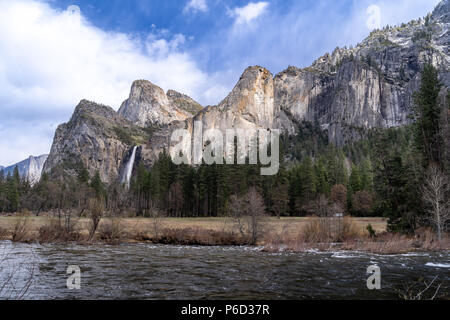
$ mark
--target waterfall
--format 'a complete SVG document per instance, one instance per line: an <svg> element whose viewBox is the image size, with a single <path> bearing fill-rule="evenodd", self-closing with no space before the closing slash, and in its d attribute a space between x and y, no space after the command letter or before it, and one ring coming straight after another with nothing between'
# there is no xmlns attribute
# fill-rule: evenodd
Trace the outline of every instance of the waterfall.
<svg viewBox="0 0 450 320"><path fill-rule="evenodd" d="M125 174L121 182L126 184L126 188L129 189L130 185L130 183L133 167L135 161L135 157L137 148L137 146L134 146L131 157L126 165L125 170Z"/></svg>

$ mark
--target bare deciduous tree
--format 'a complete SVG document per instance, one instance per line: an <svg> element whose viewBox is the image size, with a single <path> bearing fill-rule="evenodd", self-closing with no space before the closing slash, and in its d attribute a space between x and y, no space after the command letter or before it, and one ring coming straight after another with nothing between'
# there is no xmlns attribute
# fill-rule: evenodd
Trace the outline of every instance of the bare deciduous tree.
<svg viewBox="0 0 450 320"><path fill-rule="evenodd" d="M104 212L105 207L103 201L104 200L94 198L89 200L89 206L91 223L88 242L92 240L94 236Z"/></svg>
<svg viewBox="0 0 450 320"><path fill-rule="evenodd" d="M449 190L449 179L441 169L436 165L431 165L427 172L422 190L422 197L429 215L428 216L429 221L434 225L437 231L439 241L441 241L443 229L450 218L450 207L448 198Z"/></svg>
<svg viewBox="0 0 450 320"><path fill-rule="evenodd" d="M243 236L244 232L242 220L242 219L245 213L245 210L244 201L243 197L239 197L238 195L232 195L230 198L229 214L236 222L240 232Z"/></svg>
<svg viewBox="0 0 450 320"><path fill-rule="evenodd" d="M331 191L330 198L331 201L336 204L340 206L340 210L343 212L347 211L346 210L347 196L347 188L343 185L339 184L334 186L333 187Z"/></svg>
<svg viewBox="0 0 450 320"><path fill-rule="evenodd" d="M249 217L248 222L248 228L251 235L251 244L256 244L256 243L262 232L262 228L261 223L262 219L266 216L264 203L263 199L256 189L257 188L251 188L249 192L248 192L246 196L246 200L248 208L247 212Z"/></svg>
<svg viewBox="0 0 450 320"><path fill-rule="evenodd" d="M284 184L280 186L279 186L273 197L273 201L272 208L277 217L280 218L281 215L287 212L289 203L288 187Z"/></svg>
<svg viewBox="0 0 450 320"><path fill-rule="evenodd" d="M36 268L36 258L33 252L32 252L23 260L27 262L18 262L14 261L14 254L6 247L0 247L0 299L13 300L21 300L25 298L34 280Z"/></svg>
<svg viewBox="0 0 450 320"><path fill-rule="evenodd" d="M25 242L30 239L29 238L29 220L27 217L23 217L18 219L15 224L12 236L12 241L15 242Z"/></svg>
<svg viewBox="0 0 450 320"><path fill-rule="evenodd" d="M164 215L163 214L156 205L152 202L151 202L149 206L149 213L152 220L153 234L154 232L155 239L158 239L160 235L160 231L162 227L163 219Z"/></svg>
<svg viewBox="0 0 450 320"><path fill-rule="evenodd" d="M256 244L262 233L263 232L261 223L266 215L266 211L263 199L256 189L253 186L244 197L233 196L231 197L230 212L233 218L235 219L241 235L247 238L250 244Z"/></svg>
<svg viewBox="0 0 450 320"><path fill-rule="evenodd" d="M417 279L419 280L404 284L402 289L396 289L397 293L401 299L406 300L433 300L436 298L442 298L438 296L438 294L440 289L443 283L438 284L437 283L435 287L433 286L438 277L439 276L435 276L429 283L422 279Z"/></svg>

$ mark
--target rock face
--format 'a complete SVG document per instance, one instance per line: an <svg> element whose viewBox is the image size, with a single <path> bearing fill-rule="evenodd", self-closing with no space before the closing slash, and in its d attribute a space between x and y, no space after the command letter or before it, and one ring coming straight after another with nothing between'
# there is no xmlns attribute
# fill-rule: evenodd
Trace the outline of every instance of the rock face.
<svg viewBox="0 0 450 320"><path fill-rule="evenodd" d="M447 0L440 3L433 13L425 18L395 27L375 31L354 49L336 49L331 55L327 54L315 61L311 67L303 69L291 67L277 75L275 79L275 102L281 110L290 115L292 120L305 120L319 123L323 128L328 130L330 141L340 146L350 139L358 138L360 130L377 127L393 127L407 124L413 101L412 95L419 87L421 69L426 62L430 62L439 70L441 80L447 88L450 84L449 29L449 18L450 2ZM288 121L284 126L290 126Z"/></svg>
<svg viewBox="0 0 450 320"><path fill-rule="evenodd" d="M214 128L223 131L233 128L244 129L279 129L289 134L295 134L300 120L304 120L317 123L328 132L329 141L339 146L361 137L367 129L378 127L387 128L408 124L413 100L413 93L419 88L421 68L429 61L439 70L441 80L447 90L450 83L449 29L450 17L450 0L445 0L438 5L433 13L422 19L397 26L374 31L362 42L354 48L335 49L332 54L326 54L315 61L310 67L302 69L291 67L273 77L269 71L259 66L247 68L230 94L216 106L203 107L189 97L169 89L167 93L149 81L140 80L133 83L130 95L116 114L113 109L86 101L80 103L70 121L57 129L51 152L43 170L47 172L58 166L73 174L74 170L65 168L66 163L82 163L92 173L98 169L104 182L113 182L121 179L124 165L130 157L133 146L138 145L136 159L150 166L163 150L170 151L170 136L175 129L187 129L192 135L195 123L200 121L203 131Z"/></svg>
<svg viewBox="0 0 450 320"><path fill-rule="evenodd" d="M143 144L151 138L149 132L140 127L136 126L116 113L112 108L88 101L82 100L76 108L69 122L61 125L57 128L50 154L44 166L44 172L58 174L58 168L73 176L76 175L81 166L86 167L92 177L99 170L102 181L109 183L116 181L123 171L127 159L133 146Z"/></svg>
<svg viewBox="0 0 450 320"><path fill-rule="evenodd" d="M257 66L247 68L230 94L217 106L208 106L192 118L185 120L189 125L196 121L200 121L203 126L203 130L212 129L219 129L224 133L226 129L237 128L242 129L265 128L274 128L277 121L278 111L275 106L274 101L274 89L273 76L267 69Z"/></svg>
<svg viewBox="0 0 450 320"><path fill-rule="evenodd" d="M438 4L433 12L433 18L436 19L440 20L444 22L449 23L450 21L450 1L448 0L443 0Z"/></svg>
<svg viewBox="0 0 450 320"><path fill-rule="evenodd" d="M183 121L175 121L163 127L153 135L152 141L142 148L142 153L143 159L150 163L156 159L158 154L164 150L171 152L170 137L172 132L177 129L186 129L194 138L194 127L196 122L201 123L201 128L203 132L209 129L219 129L224 135L227 129L270 129L279 127L279 111L274 102L274 86L273 75L266 69L259 66L254 66L246 69L236 85L229 95L217 106L209 106L203 109L194 116Z"/></svg>
<svg viewBox="0 0 450 320"><path fill-rule="evenodd" d="M42 171L46 160L49 155L42 155L37 157L31 156L27 159L5 168L6 167L0 167L0 170L3 170L5 175L12 175L14 171L15 167L17 167L20 176L25 179L29 182L31 186L35 185L40 180Z"/></svg>
<svg viewBox="0 0 450 320"><path fill-rule="evenodd" d="M128 99L124 101L118 112L121 115L135 124L143 127L155 125L164 125L178 120L181 121L187 119L203 108L192 99L185 95L169 90L168 95L159 87L146 80L137 80L132 85L130 94Z"/></svg>
<svg viewBox="0 0 450 320"><path fill-rule="evenodd" d="M188 96L173 90L168 90L166 94L169 100L171 106L178 109L183 110L189 113L189 117L190 117L196 114L201 110L203 109L203 106L202 106L198 103Z"/></svg>

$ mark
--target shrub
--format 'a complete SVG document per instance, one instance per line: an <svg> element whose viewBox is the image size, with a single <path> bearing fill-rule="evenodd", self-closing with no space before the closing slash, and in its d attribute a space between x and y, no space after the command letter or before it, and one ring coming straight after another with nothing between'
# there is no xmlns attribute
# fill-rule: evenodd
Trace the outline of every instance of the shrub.
<svg viewBox="0 0 450 320"><path fill-rule="evenodd" d="M357 191L353 196L353 209L361 216L370 216L374 203L373 197L371 193L365 190L361 190L363 191Z"/></svg>
<svg viewBox="0 0 450 320"><path fill-rule="evenodd" d="M376 236L376 233L371 224L368 224L366 228L366 229L369 233L369 236L372 238Z"/></svg>
<svg viewBox="0 0 450 320"><path fill-rule="evenodd" d="M120 219L118 218L112 218L112 219L105 221L100 227L98 232L98 236L99 238L107 243L112 244L117 244L121 242L125 235L125 232L122 224Z"/></svg>
<svg viewBox="0 0 450 320"><path fill-rule="evenodd" d="M324 217L326 218L321 218L315 219L307 224L303 229L302 235L305 242L319 243L320 242L341 242L354 239L358 237L358 233L355 226L353 224L349 219L345 218L344 219L338 218Z"/></svg>
<svg viewBox="0 0 450 320"><path fill-rule="evenodd" d="M425 40L427 42L431 41L432 35L426 31L424 30L419 30L421 31L416 31L413 36L412 39L413 42L417 42L421 40Z"/></svg>
<svg viewBox="0 0 450 320"><path fill-rule="evenodd" d="M9 231L4 228L0 227L0 240L8 239L7 238L9 233L7 232Z"/></svg>
<svg viewBox="0 0 450 320"><path fill-rule="evenodd" d="M30 241L29 229L28 220L27 218L21 218L16 221L16 222L12 236L12 241L15 242L26 242Z"/></svg>
<svg viewBox="0 0 450 320"><path fill-rule="evenodd" d="M97 229L104 212L105 206L102 199L90 199L89 204L90 217L91 221L89 229L89 236L88 240L91 241L94 237L95 233Z"/></svg>
<svg viewBox="0 0 450 320"><path fill-rule="evenodd" d="M132 135L125 129L117 126L113 128L113 129L119 140L128 145L134 145L134 140Z"/></svg>
<svg viewBox="0 0 450 320"><path fill-rule="evenodd" d="M59 221L54 219L50 221L50 223L39 228L39 234L38 239L40 243L57 242L62 242L79 241L81 238L81 233L75 229L75 224L71 224L67 226L62 226Z"/></svg>
<svg viewBox="0 0 450 320"><path fill-rule="evenodd" d="M159 238L152 238L153 242L163 244L188 245L216 246L217 245L244 245L249 244L247 239L244 237L236 235L235 233L223 231L206 230L198 228L187 228L183 229L163 229Z"/></svg>

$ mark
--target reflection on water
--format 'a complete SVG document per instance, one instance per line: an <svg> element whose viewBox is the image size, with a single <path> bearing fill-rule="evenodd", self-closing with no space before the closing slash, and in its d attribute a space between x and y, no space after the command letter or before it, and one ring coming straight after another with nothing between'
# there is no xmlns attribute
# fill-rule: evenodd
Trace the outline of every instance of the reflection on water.
<svg viewBox="0 0 450 320"><path fill-rule="evenodd" d="M438 276L437 282L442 284L440 292L449 295L450 289L450 252L426 253L415 253L400 255L385 256L355 252L265 253L256 248L244 247L195 247L151 245L147 244L112 246L100 245L91 246L69 245L32 245L1 242L0 247L0 278L3 282L15 269L14 278L17 289L25 282L30 265L35 265L33 282L26 295L27 299L397 299L396 289L421 277L429 281ZM370 291L366 288L367 270L368 265L378 265L381 269L381 290ZM78 265L81 270L81 290L69 290L66 286L67 277L66 270L69 265ZM4 291L0 291L0 298L8 298Z"/></svg>

